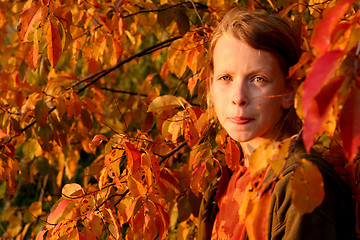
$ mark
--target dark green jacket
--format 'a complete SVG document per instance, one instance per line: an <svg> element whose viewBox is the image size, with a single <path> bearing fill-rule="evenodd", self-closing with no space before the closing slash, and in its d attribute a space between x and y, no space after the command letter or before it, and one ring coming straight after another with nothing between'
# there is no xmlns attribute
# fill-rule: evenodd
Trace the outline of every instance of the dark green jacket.
<svg viewBox="0 0 360 240"><path fill-rule="evenodd" d="M304 240L325 240L339 239L344 240L351 239L355 239L355 217L351 193L349 188L333 169L330 164L317 155L313 154L306 154L301 144L295 150L287 161L283 173L283 177L276 184L272 194L268 222L269 234L268 239L285 239L294 240L299 239ZM300 215L292 204L292 193L290 179L294 171L296 161L304 157L317 165L323 176L324 184L325 196L322 204L311 213ZM214 180L210 185L204 195L200 209L199 220L199 239L210 239L213 225L218 210L217 205L214 199L216 192L218 181ZM274 177L271 172L266 176L265 181Z"/></svg>

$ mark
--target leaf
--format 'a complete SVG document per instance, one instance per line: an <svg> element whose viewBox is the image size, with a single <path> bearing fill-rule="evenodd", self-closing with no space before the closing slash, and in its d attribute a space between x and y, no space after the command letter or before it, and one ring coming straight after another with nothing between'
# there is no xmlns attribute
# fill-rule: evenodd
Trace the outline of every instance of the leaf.
<svg viewBox="0 0 360 240"><path fill-rule="evenodd" d="M49 20L49 28L47 34L47 44L48 42L47 51L48 58L52 67L55 67L60 58L61 52L62 51L61 44L61 40L60 36L59 31L56 25Z"/></svg>
<svg viewBox="0 0 360 240"><path fill-rule="evenodd" d="M235 168L239 163L241 158L241 154L240 150L237 145L236 142L229 137L227 138L228 142L225 148L225 160L227 165L229 169L233 171Z"/></svg>
<svg viewBox="0 0 360 240"><path fill-rule="evenodd" d="M192 148L198 142L199 138L199 136L197 130L194 125L194 124L188 121L186 121L184 134L185 140L190 148Z"/></svg>
<svg viewBox="0 0 360 240"><path fill-rule="evenodd" d="M311 162L305 159L301 159L299 162L300 164L295 170L294 174L291 178L292 196L292 202L295 207L300 214L310 213L311 212L322 203L325 195L324 186L322 175L318 168Z"/></svg>
<svg viewBox="0 0 360 240"><path fill-rule="evenodd" d="M41 100L37 102L35 108L35 118L40 127L44 127L46 123L47 119L47 118L49 114L48 108L44 100Z"/></svg>
<svg viewBox="0 0 360 240"><path fill-rule="evenodd" d="M328 49L331 43L331 34L336 27L338 23L354 1L355 0L343 0L338 2L334 7L325 9L323 18L315 25L311 38L310 42L316 51L317 55L323 55Z"/></svg>
<svg viewBox="0 0 360 240"><path fill-rule="evenodd" d="M345 76L341 76L337 77L334 77L329 83L322 87L321 91L317 94L312 104L309 108L304 122L303 133L303 137L306 139L312 139L315 134L322 128L324 120L325 120L329 113L330 108L333 103L335 99L336 93L340 88L342 84L345 79Z"/></svg>
<svg viewBox="0 0 360 240"><path fill-rule="evenodd" d="M118 149L113 149L109 154L105 156L104 162L106 167L106 169L110 178L112 178L118 188L121 188L121 183L119 179L119 171L117 171L118 167L117 165L115 170L113 167L112 161L113 163L113 158L110 156Z"/></svg>
<svg viewBox="0 0 360 240"><path fill-rule="evenodd" d="M64 215L67 215L74 204L70 204L73 203L72 200L68 199L65 199L60 201L55 210L52 211L49 215L47 219L47 223L51 224L55 224L65 217Z"/></svg>
<svg viewBox="0 0 360 240"><path fill-rule="evenodd" d="M312 109L316 97L331 79L332 78L341 62L344 52L339 50L334 50L326 53L315 61L312 69L310 73L308 74L303 86L303 91L302 108L305 119L305 122L310 109ZM306 133L304 129L303 141L308 152L313 142L313 137L312 133ZM318 106L318 109L322 109L327 106ZM322 101L319 103L327 103Z"/></svg>
<svg viewBox="0 0 360 240"><path fill-rule="evenodd" d="M266 142L256 149L251 155L249 159L249 169L252 177L253 176L254 176L259 172L265 169L270 161L277 152L277 148L270 142Z"/></svg>
<svg viewBox="0 0 360 240"><path fill-rule="evenodd" d="M125 150L128 161L127 166L131 174L134 174L139 171L141 164L141 155L139 151L135 148L133 144L129 142L125 142L124 145Z"/></svg>
<svg viewBox="0 0 360 240"><path fill-rule="evenodd" d="M278 145L277 150L277 154L274 155L274 159L273 157L270 161L271 165L271 169L272 169L275 175L281 174L280 173L284 166L286 158L288 157L291 144L293 139L289 138L287 139L286 139Z"/></svg>
<svg viewBox="0 0 360 240"><path fill-rule="evenodd" d="M360 87L354 87L350 92L347 97L344 104L343 109L341 110L339 123L340 121L341 136L344 152L347 158L352 162L358 154L358 149L360 145L360 104L359 106L360 100Z"/></svg>
<svg viewBox="0 0 360 240"><path fill-rule="evenodd" d="M42 10L40 6L39 5L35 5L24 11L21 16L19 25L18 26L18 32L19 38L20 40L25 42L30 41L27 39L29 34L33 31L34 25L40 22L42 18Z"/></svg>
<svg viewBox="0 0 360 240"><path fill-rule="evenodd" d="M85 192L84 191L80 185L76 183L72 183L70 184L66 184L62 189L62 195L68 198L77 197L79 197L84 196Z"/></svg>
<svg viewBox="0 0 360 240"><path fill-rule="evenodd" d="M151 166L152 170L155 180L156 183L159 183L160 179L160 169L159 162L156 158L154 154L152 152L145 149L144 148L145 154L147 154L148 155L151 161Z"/></svg>
<svg viewBox="0 0 360 240"><path fill-rule="evenodd" d="M187 105L187 103L182 97L178 97L171 95L164 95L158 97L151 102L148 108L148 112L153 112L154 114L162 112L166 110L170 110L172 109L181 107L181 108L185 109L185 105Z"/></svg>
<svg viewBox="0 0 360 240"><path fill-rule="evenodd" d="M99 146L103 141L108 142L108 139L104 136L100 134L99 135L95 135L91 142L89 143L89 147L91 150L95 152L97 146Z"/></svg>
<svg viewBox="0 0 360 240"><path fill-rule="evenodd" d="M135 198L139 196L143 196L146 195L147 191L147 189L138 181L130 175L128 175L127 180L128 187L133 197Z"/></svg>
<svg viewBox="0 0 360 240"><path fill-rule="evenodd" d="M263 194L259 197L255 197L255 198L250 200L247 207L247 216L245 221L246 231L250 239L262 240L268 239L268 215L269 209L271 197L271 192L266 192L268 193Z"/></svg>
<svg viewBox="0 0 360 240"><path fill-rule="evenodd" d="M196 167L193 171L192 173L193 177L191 178L190 187L193 193L197 196L199 196L199 195L203 181L205 172L206 170L206 161L204 161Z"/></svg>
<svg viewBox="0 0 360 240"><path fill-rule="evenodd" d="M37 235L35 240L43 240L43 238L45 234L46 232L47 234L47 230L43 230L39 231Z"/></svg>
<svg viewBox="0 0 360 240"><path fill-rule="evenodd" d="M176 10L175 20L178 27L181 35L185 35L189 30L190 29L189 20L186 13L183 8L176 8L175 12Z"/></svg>

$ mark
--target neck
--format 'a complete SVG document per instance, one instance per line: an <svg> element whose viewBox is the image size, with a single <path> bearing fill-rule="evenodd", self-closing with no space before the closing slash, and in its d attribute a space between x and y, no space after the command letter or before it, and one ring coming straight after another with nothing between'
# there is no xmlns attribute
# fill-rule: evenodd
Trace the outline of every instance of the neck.
<svg viewBox="0 0 360 240"><path fill-rule="evenodd" d="M249 165L249 159L252 153L260 146L270 140L267 138L258 138L245 142L240 142L241 147L244 155L244 163L247 168ZM291 136L288 134L284 134L282 137L276 140L271 140L274 142L280 142L285 139Z"/></svg>

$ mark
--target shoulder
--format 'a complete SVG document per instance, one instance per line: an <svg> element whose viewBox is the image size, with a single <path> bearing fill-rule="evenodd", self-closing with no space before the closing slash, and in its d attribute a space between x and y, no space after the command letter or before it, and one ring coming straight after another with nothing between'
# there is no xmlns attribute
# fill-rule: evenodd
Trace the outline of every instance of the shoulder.
<svg viewBox="0 0 360 240"><path fill-rule="evenodd" d="M290 239L352 239L352 234L354 231L354 211L352 207L352 201L350 189L345 183L337 174L330 164L324 160L321 156L314 154L306 154L300 145L289 158L286 164L281 178L276 184L273 191L271 201L269 217L269 233L272 239L281 239L286 236ZM292 192L291 179L294 173L298 161L303 158L310 161L316 165L320 171L322 175L324 183L325 196L323 202L313 212L306 214L300 214L292 204Z"/></svg>

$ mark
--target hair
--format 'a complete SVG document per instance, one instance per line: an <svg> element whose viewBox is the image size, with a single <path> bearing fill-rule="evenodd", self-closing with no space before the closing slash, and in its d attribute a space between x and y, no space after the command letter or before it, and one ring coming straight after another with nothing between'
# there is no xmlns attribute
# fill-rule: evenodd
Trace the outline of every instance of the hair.
<svg viewBox="0 0 360 240"><path fill-rule="evenodd" d="M214 61L213 56L215 47L220 37L226 34L230 34L237 39L244 42L255 49L266 51L274 55L279 62L288 86L292 88L296 92L296 87L295 80L287 77L290 67L297 63L301 54L301 37L287 22L279 17L265 13L259 12L247 12L237 8L235 8L226 13L222 21L215 29L210 39L207 75L207 97L208 107L212 107L212 101L209 93L210 89L210 77L213 73L214 67ZM284 109L283 115L278 123L279 137L286 133L293 135L299 131L301 124L299 119L296 114L294 107L288 109Z"/></svg>

